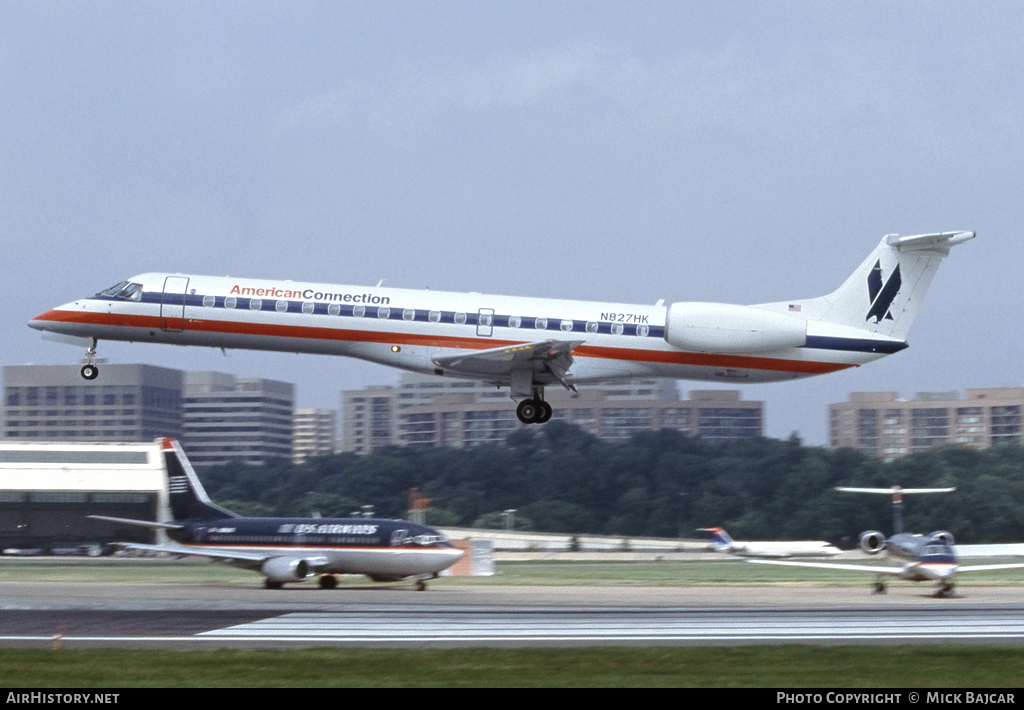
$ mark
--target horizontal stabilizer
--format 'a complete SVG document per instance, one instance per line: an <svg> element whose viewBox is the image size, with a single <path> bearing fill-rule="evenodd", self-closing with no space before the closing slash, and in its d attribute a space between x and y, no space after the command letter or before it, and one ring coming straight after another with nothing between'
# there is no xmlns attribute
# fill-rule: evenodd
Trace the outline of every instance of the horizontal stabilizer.
<svg viewBox="0 0 1024 710"><path fill-rule="evenodd" d="M110 522L139 526L154 529L184 529L183 525L172 523L165 523L150 521L145 521L97 515L89 515L88 518Z"/></svg>

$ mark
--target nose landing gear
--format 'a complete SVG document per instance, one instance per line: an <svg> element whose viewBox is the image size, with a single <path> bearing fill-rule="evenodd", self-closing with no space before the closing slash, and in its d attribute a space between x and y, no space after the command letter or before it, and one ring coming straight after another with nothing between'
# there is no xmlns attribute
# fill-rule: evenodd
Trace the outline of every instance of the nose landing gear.
<svg viewBox="0 0 1024 710"><path fill-rule="evenodd" d="M87 363L81 369L81 376L85 379L90 381L96 379L99 373L99 369L95 362L95 358L97 346L97 338L92 338L92 344L87 350Z"/></svg>

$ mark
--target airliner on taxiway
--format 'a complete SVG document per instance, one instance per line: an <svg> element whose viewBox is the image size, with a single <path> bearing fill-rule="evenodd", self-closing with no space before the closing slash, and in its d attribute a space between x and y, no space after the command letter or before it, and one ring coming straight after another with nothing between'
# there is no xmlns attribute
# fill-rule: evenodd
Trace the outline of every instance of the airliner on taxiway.
<svg viewBox="0 0 1024 710"><path fill-rule="evenodd" d="M28 323L31 327L73 338L87 348L89 359L81 374L88 380L99 374L94 358L99 339L350 356L417 372L487 381L509 390L521 422L542 424L552 416L551 406L543 400L545 386L555 384L574 390L576 384L640 376L695 380L757 383L795 379L858 366L908 347L905 337L941 260L953 246L973 238L974 232L951 232L904 237L888 235L837 291L822 297L747 306L717 303L683 302L640 305L372 287L340 286L299 282L154 273L135 276L99 293L46 311Z"/></svg>

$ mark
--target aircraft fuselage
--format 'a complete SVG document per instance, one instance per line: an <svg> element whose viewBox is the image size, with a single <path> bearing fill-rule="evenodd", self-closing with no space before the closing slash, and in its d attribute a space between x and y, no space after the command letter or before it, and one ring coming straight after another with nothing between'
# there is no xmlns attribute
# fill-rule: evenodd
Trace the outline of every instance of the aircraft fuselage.
<svg viewBox="0 0 1024 710"><path fill-rule="evenodd" d="M710 381L772 382L828 373L863 364L906 347L906 342L838 325L781 314L768 307L736 306L747 318L781 319L798 335L756 352L724 352L689 350L672 345L668 325L671 307L709 304L644 305L514 297L464 293L151 273L137 276L124 283L135 288L127 297L113 289L51 309L29 322L35 328L84 338L350 356L416 372L468 376L436 364L435 359L546 340L583 341L572 350L571 382L599 381L624 377L651 376ZM507 378L497 375L489 379L508 385Z"/></svg>

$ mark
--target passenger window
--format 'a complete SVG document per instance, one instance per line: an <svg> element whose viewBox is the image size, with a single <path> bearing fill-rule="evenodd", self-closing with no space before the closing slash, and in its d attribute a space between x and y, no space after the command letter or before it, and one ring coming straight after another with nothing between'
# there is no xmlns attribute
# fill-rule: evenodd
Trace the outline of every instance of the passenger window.
<svg viewBox="0 0 1024 710"><path fill-rule="evenodd" d="M535 328L539 330L545 330L547 327L547 318L537 318L535 321Z"/></svg>
<svg viewBox="0 0 1024 710"><path fill-rule="evenodd" d="M441 311L430 311L428 317L429 322L434 323L439 323L441 319Z"/></svg>
<svg viewBox="0 0 1024 710"><path fill-rule="evenodd" d="M649 326L645 325L637 325L636 332L637 336L642 337L646 337L649 333Z"/></svg>
<svg viewBox="0 0 1024 710"><path fill-rule="evenodd" d="M276 311L279 312L287 312L288 308L288 302L285 300L278 300L275 305Z"/></svg>
<svg viewBox="0 0 1024 710"><path fill-rule="evenodd" d="M336 316L340 314L341 308L339 304L330 304L327 311L329 315Z"/></svg>
<svg viewBox="0 0 1024 710"><path fill-rule="evenodd" d="M378 308L377 317L381 319L385 319L389 318L390 314L390 308L382 306Z"/></svg>
<svg viewBox="0 0 1024 710"><path fill-rule="evenodd" d="M485 313L481 313L478 317L478 325L488 327L492 325L492 314Z"/></svg>
<svg viewBox="0 0 1024 710"><path fill-rule="evenodd" d="M215 296L211 295L207 295L203 297L203 307L214 307L216 300Z"/></svg>
<svg viewBox="0 0 1024 710"><path fill-rule="evenodd" d="M599 329L597 322L591 321L586 322L586 333L597 333Z"/></svg>
<svg viewBox="0 0 1024 710"><path fill-rule="evenodd" d="M564 332L571 332L573 329L573 321L568 319L563 319L560 324L560 330Z"/></svg>
<svg viewBox="0 0 1024 710"><path fill-rule="evenodd" d="M257 311L261 310L262 302L260 298L252 298L249 303L250 310Z"/></svg>
<svg viewBox="0 0 1024 710"><path fill-rule="evenodd" d="M454 314L454 322L457 324L465 324L467 319L466 313L458 312Z"/></svg>
<svg viewBox="0 0 1024 710"><path fill-rule="evenodd" d="M509 327L514 328L519 328L521 325L521 317L517 316L509 316L508 323Z"/></svg>
<svg viewBox="0 0 1024 710"><path fill-rule="evenodd" d="M403 320L410 321L415 321L415 309L403 309Z"/></svg>
<svg viewBox="0 0 1024 710"><path fill-rule="evenodd" d="M611 334L616 335L622 335L624 331L624 326L620 323L612 323L610 327Z"/></svg>
<svg viewBox="0 0 1024 710"><path fill-rule="evenodd" d="M315 309L315 303L307 301L303 303L301 309L302 313L307 314L312 314Z"/></svg>
<svg viewBox="0 0 1024 710"><path fill-rule="evenodd" d="M224 307L228 309L234 309L236 306L237 300L235 296L230 296L225 298L224 303Z"/></svg>
<svg viewBox="0 0 1024 710"><path fill-rule="evenodd" d="M353 307L352 311L352 315L355 317L362 318L365 314L365 306L361 305L358 305Z"/></svg>

